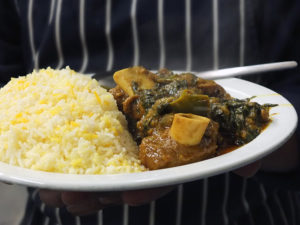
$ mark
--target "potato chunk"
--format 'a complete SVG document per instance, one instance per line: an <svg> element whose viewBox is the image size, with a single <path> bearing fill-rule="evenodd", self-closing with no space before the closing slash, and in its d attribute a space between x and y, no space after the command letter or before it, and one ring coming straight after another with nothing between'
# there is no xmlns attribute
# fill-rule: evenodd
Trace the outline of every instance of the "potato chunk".
<svg viewBox="0 0 300 225"><path fill-rule="evenodd" d="M132 88L132 82L133 82L137 83L139 88L142 89L150 89L154 87L155 83L152 78L156 75L152 73L143 67L137 66L133 67L132 67L120 70L114 73L113 78L116 83L130 96L134 96L134 92Z"/></svg>
<svg viewBox="0 0 300 225"><path fill-rule="evenodd" d="M199 144L201 140L210 121L208 118L192 114L176 113L174 117L170 131L170 135L172 139L181 144L185 145L189 145L191 146Z"/></svg>

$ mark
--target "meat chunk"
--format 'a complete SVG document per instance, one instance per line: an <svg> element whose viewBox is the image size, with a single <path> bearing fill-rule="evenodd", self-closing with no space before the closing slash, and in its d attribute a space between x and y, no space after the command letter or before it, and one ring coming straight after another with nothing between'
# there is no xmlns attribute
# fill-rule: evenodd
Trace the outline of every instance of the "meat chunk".
<svg viewBox="0 0 300 225"><path fill-rule="evenodd" d="M145 137L139 147L139 157L143 165L152 170L171 167L182 165L206 159L215 156L217 148L218 124L214 122L211 122L208 127L199 145L189 146L180 144L172 139L169 134L169 128L161 129L155 129L151 136Z"/></svg>
<svg viewBox="0 0 300 225"><path fill-rule="evenodd" d="M196 83L197 89L198 89L202 91L202 93L211 97L226 98L230 98L230 95L227 93L226 92L224 88L216 83L215 81L210 80L206 80L199 78L197 80L197 85Z"/></svg>

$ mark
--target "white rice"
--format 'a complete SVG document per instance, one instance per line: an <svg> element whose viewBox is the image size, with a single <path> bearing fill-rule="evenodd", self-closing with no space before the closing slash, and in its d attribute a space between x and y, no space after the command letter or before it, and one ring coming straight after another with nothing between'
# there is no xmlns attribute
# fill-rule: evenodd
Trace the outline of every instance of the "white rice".
<svg viewBox="0 0 300 225"><path fill-rule="evenodd" d="M0 90L0 160L9 164L37 170L53 172L79 174L105 174L139 172L145 170L138 159L138 151L137 146L127 129L126 119L118 109L113 96L100 86L96 80L67 68L60 70L54 70L48 67L19 78L12 78L10 82Z"/></svg>

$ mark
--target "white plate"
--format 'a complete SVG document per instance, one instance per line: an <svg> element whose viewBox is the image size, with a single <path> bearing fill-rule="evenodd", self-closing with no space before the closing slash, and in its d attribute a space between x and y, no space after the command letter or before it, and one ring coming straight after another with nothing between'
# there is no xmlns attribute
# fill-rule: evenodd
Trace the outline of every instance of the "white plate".
<svg viewBox="0 0 300 225"><path fill-rule="evenodd" d="M76 175L52 173L36 171L8 165L4 163L0 163L0 180L7 182L19 184L27 186L42 188L64 190L91 191L116 191L149 188L182 183L216 175L238 168L261 158L269 154L287 141L296 129L297 121L297 115L293 106L282 96L266 88L250 82L234 78L216 81L221 85L234 97L239 98L244 98L257 96L253 101L260 103L270 103L279 104L279 106L272 108L270 113L272 120L271 124L256 138L252 141L236 150L217 157L199 162L177 167L145 172L128 174L108 175Z"/></svg>

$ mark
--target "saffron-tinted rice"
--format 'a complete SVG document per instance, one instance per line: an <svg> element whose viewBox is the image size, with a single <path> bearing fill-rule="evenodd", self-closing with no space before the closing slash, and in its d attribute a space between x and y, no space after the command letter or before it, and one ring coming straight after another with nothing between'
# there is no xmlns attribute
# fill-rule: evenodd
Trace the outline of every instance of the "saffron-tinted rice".
<svg viewBox="0 0 300 225"><path fill-rule="evenodd" d="M0 89L0 160L9 164L31 169L53 172L79 174L108 174L138 172L146 170L141 164L138 158L138 148L127 128L127 123L123 114L119 111L112 95L99 85L97 81L86 75L80 74L68 68L57 70L46 68L18 78L12 78L9 83Z"/></svg>

